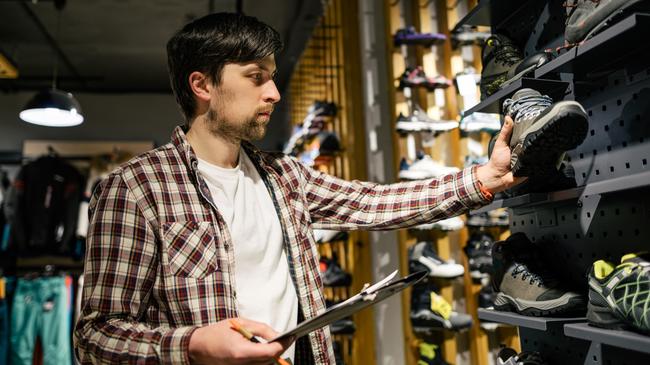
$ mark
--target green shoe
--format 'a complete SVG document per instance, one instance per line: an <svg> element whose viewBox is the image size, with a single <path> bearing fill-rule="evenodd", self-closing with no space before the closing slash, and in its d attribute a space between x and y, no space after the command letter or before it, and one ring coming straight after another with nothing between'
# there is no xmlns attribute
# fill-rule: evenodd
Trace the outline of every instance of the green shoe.
<svg viewBox="0 0 650 365"><path fill-rule="evenodd" d="M439 346L435 344L431 344L426 342L422 342L418 345L420 357L418 361L417 365L450 365L442 359L442 355Z"/></svg>
<svg viewBox="0 0 650 365"><path fill-rule="evenodd" d="M625 329L629 328L646 333L650 333L650 262L636 254L627 254L621 260L621 264L615 267L612 263L601 260L594 262L589 274L589 298L587 318L590 324L597 327L617 329Z"/></svg>

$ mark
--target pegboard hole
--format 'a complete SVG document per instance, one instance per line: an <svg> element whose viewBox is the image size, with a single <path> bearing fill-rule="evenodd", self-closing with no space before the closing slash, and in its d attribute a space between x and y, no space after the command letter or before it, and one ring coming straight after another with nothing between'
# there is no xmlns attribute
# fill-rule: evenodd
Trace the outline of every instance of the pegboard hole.
<svg viewBox="0 0 650 365"><path fill-rule="evenodd" d="M605 216L605 214L604 210L600 210L600 216L603 217Z"/></svg>
<svg viewBox="0 0 650 365"><path fill-rule="evenodd" d="M614 167L612 166L610 166L610 172L614 172Z"/></svg>
<svg viewBox="0 0 650 365"><path fill-rule="evenodd" d="M584 178L586 178L586 174L584 171L582 174L583 179Z"/></svg>
<svg viewBox="0 0 650 365"><path fill-rule="evenodd" d="M516 221L513 221L513 224L511 225L516 226L517 225Z"/></svg>
<svg viewBox="0 0 650 365"><path fill-rule="evenodd" d="M563 237L564 239L568 239L568 235L566 234L564 234Z"/></svg>
<svg viewBox="0 0 650 365"><path fill-rule="evenodd" d="M642 159L642 163L644 166L647 165L647 159Z"/></svg>
<svg viewBox="0 0 650 365"><path fill-rule="evenodd" d="M622 126L620 127L624 126L624 120L620 120L619 122L619 126Z"/></svg>
<svg viewBox="0 0 650 365"><path fill-rule="evenodd" d="M589 219L591 217L591 213L589 212L587 212L586 215Z"/></svg>
<svg viewBox="0 0 650 365"><path fill-rule="evenodd" d="M630 167L630 166L629 162L626 162L625 165L628 170Z"/></svg>
<svg viewBox="0 0 650 365"><path fill-rule="evenodd" d="M598 155L597 154L597 150L593 149L595 150L592 151L594 156Z"/></svg>
<svg viewBox="0 0 650 365"><path fill-rule="evenodd" d="M522 227L523 226L525 225L525 221L523 219L521 222Z"/></svg>
<svg viewBox="0 0 650 365"><path fill-rule="evenodd" d="M622 230L618 230L618 236L621 237L623 236L623 231Z"/></svg>
<svg viewBox="0 0 650 365"><path fill-rule="evenodd" d="M532 218L530 221L530 224L534 224L534 222Z"/></svg>
<svg viewBox="0 0 650 365"><path fill-rule="evenodd" d="M621 209L617 208L615 210L615 215L619 215L620 214L620 210Z"/></svg>
<svg viewBox="0 0 650 365"><path fill-rule="evenodd" d="M640 137L639 139L639 143L644 143L644 137Z"/></svg>
<svg viewBox="0 0 650 365"><path fill-rule="evenodd" d="M640 234L640 231L637 229L634 230L634 235L637 236L641 235Z"/></svg>
<svg viewBox="0 0 650 365"><path fill-rule="evenodd" d="M606 105L602 105L601 109L604 113L607 109Z"/></svg>
<svg viewBox="0 0 650 365"><path fill-rule="evenodd" d="M609 235L608 234L605 230L603 233L603 237L605 238Z"/></svg>
<svg viewBox="0 0 650 365"><path fill-rule="evenodd" d="M637 100L638 96L638 94L634 93L633 94L633 100ZM648 69L649 73L650 76L650 69Z"/></svg>
<svg viewBox="0 0 650 365"><path fill-rule="evenodd" d="M627 147L627 142L623 141L625 142L622 142L622 147Z"/></svg>
<svg viewBox="0 0 650 365"><path fill-rule="evenodd" d="M609 126L607 125L604 126L604 131L607 132L609 131Z"/></svg>
<svg viewBox="0 0 650 365"><path fill-rule="evenodd" d="M597 363L598 361L598 359L596 355L593 356L593 361Z"/></svg>
<svg viewBox="0 0 650 365"><path fill-rule="evenodd" d="M611 145L608 145L606 148L609 153L612 149Z"/></svg>
<svg viewBox="0 0 650 365"><path fill-rule="evenodd" d="M574 214L573 216L574 220L577 220L578 218L577 214Z"/></svg>
<svg viewBox="0 0 650 365"><path fill-rule="evenodd" d="M536 241L536 237L532 237L532 242L535 242Z"/></svg>
<svg viewBox="0 0 650 365"><path fill-rule="evenodd" d="M589 110L588 113L589 116L592 116L593 114L591 110Z"/></svg>
<svg viewBox="0 0 650 365"><path fill-rule="evenodd" d="M618 99L617 102L617 106L620 106L622 103L620 99Z"/></svg>
<svg viewBox="0 0 650 365"><path fill-rule="evenodd" d="M579 154L580 159L583 159L584 158L584 154L582 153Z"/></svg>
<svg viewBox="0 0 650 365"><path fill-rule="evenodd" d="M593 232L589 232L588 235L589 238L593 238L594 234L593 236Z"/></svg>
<svg viewBox="0 0 650 365"><path fill-rule="evenodd" d="M571 162L571 158L572 157L568 156L566 157L568 162Z"/></svg>
<svg viewBox="0 0 650 365"><path fill-rule="evenodd" d="M576 239L580 239L580 234L578 233L576 233Z"/></svg>
<svg viewBox="0 0 650 365"><path fill-rule="evenodd" d="M591 130L590 131L590 135L593 136L595 135L595 130L593 129Z"/></svg>
<svg viewBox="0 0 650 365"><path fill-rule="evenodd" d="M563 214L561 217L562 222L563 221L565 221L565 217Z"/></svg>
<svg viewBox="0 0 650 365"><path fill-rule="evenodd" d="M595 171L596 175L599 175L600 173L599 169L596 169Z"/></svg>

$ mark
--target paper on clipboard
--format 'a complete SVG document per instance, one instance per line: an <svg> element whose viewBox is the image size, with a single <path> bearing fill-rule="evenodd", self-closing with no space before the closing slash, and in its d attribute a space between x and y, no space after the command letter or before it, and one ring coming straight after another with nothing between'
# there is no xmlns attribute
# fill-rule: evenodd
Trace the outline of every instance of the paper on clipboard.
<svg viewBox="0 0 650 365"><path fill-rule="evenodd" d="M271 340L271 342L291 337L299 338L315 330L328 325L336 321L349 316L365 308L375 304L399 292L421 280L427 275L426 271L418 272L396 280L393 280L397 274L397 270L385 278L373 285L366 287L357 294L346 300L331 307L326 311L320 315L302 322L292 329Z"/></svg>

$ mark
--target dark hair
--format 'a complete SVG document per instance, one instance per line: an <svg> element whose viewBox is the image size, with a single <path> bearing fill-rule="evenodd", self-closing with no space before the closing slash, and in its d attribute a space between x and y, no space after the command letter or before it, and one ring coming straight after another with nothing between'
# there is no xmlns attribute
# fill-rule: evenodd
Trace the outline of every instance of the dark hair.
<svg viewBox="0 0 650 365"><path fill-rule="evenodd" d="M214 85L220 85L223 67L228 63L234 63L247 62L262 59L276 52L282 48L282 42L277 31L253 17L240 14L228 13L214 13L195 20L187 24L170 39L167 44L168 68L171 84L175 97L188 124L196 110L196 103L188 81L189 76L192 72L197 71L207 73Z"/></svg>

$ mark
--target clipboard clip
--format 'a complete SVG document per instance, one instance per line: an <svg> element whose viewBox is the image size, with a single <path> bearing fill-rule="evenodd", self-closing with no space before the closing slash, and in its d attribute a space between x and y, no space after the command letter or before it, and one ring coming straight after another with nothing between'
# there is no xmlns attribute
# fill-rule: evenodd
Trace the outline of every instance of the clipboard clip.
<svg viewBox="0 0 650 365"><path fill-rule="evenodd" d="M364 301L374 301L377 295L377 290L378 290L385 286L392 281L397 274L399 270L396 270L382 280L378 282L371 286L367 283L365 283L362 289L359 294Z"/></svg>

